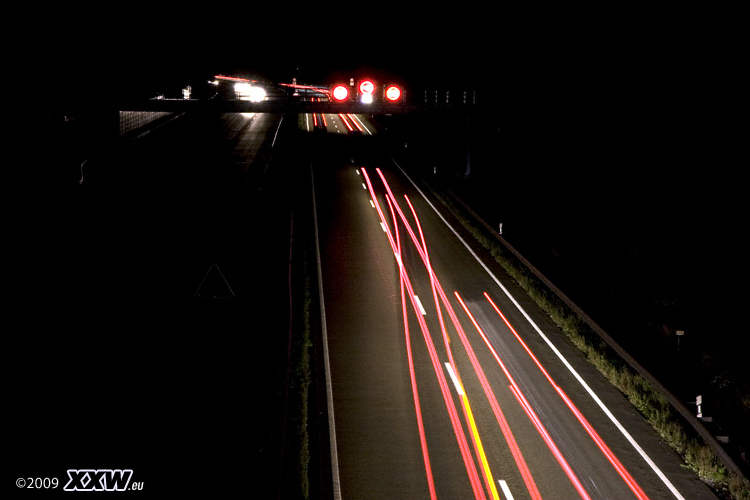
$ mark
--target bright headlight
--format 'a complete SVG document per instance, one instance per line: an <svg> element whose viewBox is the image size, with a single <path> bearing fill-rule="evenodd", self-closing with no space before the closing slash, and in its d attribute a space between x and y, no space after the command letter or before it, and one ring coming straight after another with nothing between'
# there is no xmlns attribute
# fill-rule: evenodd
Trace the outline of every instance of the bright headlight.
<svg viewBox="0 0 750 500"><path fill-rule="evenodd" d="M238 99L243 100L248 100L254 102L259 102L264 100L266 96L265 90L261 87L252 86L248 83L239 82L235 84L234 88Z"/></svg>
<svg viewBox="0 0 750 500"><path fill-rule="evenodd" d="M237 94L246 94L250 91L251 85L247 83L243 83L241 82L234 85L234 89Z"/></svg>
<svg viewBox="0 0 750 500"><path fill-rule="evenodd" d="M260 87L251 87L249 94L249 100L255 102L259 102L264 100L266 96L266 93L264 89Z"/></svg>

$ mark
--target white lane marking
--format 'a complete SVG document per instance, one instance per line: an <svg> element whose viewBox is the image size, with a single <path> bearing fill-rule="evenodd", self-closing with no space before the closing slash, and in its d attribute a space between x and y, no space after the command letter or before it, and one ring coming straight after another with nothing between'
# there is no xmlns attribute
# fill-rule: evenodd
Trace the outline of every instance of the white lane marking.
<svg viewBox="0 0 750 500"><path fill-rule="evenodd" d="M498 480L501 489L502 489L503 493L506 498L506 500L514 500L506 481L501 479L502 480Z"/></svg>
<svg viewBox="0 0 750 500"><path fill-rule="evenodd" d="M415 293L414 298L416 303L422 315L425 316L426 314L426 312L419 299L417 295Z"/></svg>
<svg viewBox="0 0 750 500"><path fill-rule="evenodd" d="M380 224L383 231L387 233L387 230L385 224L381 222Z"/></svg>
<svg viewBox="0 0 750 500"><path fill-rule="evenodd" d="M326 395L328 414L332 477L332 491L334 500L341 500L341 495L340 478L337 448L332 387L330 367L330 359L328 346L323 284L322 279L322 267L315 196L315 188L312 162L310 167L315 241L315 245L318 277L322 343L324 360L324 370L326 382Z"/></svg>
<svg viewBox="0 0 750 500"><path fill-rule="evenodd" d="M354 170L356 171L357 175L361 175L359 169Z"/></svg>
<svg viewBox="0 0 750 500"><path fill-rule="evenodd" d="M370 203L373 208L375 208L375 206L372 200L370 200Z"/></svg>
<svg viewBox="0 0 750 500"><path fill-rule="evenodd" d="M447 361L446 363L444 363L451 378L454 384L459 395L463 396L464 392L458 380L458 379L451 366Z"/></svg>
<svg viewBox="0 0 750 500"><path fill-rule="evenodd" d="M280 128L281 125L283 121L283 116L282 116L277 127L272 143L271 147L273 148L275 145Z"/></svg>
<svg viewBox="0 0 750 500"><path fill-rule="evenodd" d="M512 296L509 292L456 231L447 221L420 189L392 157L393 162L445 224L454 234L481 266L502 290L562 362L579 382L586 391L631 444L666 486L678 500L685 500L684 498L659 468L621 424L578 373L569 363L549 339L541 330Z"/></svg>
<svg viewBox="0 0 750 500"><path fill-rule="evenodd" d="M362 183L363 188L366 190L367 190L367 185L366 187L365 183Z"/></svg>

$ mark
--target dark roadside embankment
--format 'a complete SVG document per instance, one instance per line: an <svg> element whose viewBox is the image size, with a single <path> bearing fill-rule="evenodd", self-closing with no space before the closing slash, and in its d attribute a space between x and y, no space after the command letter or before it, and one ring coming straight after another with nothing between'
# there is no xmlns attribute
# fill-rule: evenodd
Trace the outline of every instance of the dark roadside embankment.
<svg viewBox="0 0 750 500"><path fill-rule="evenodd" d="M186 116L140 139L119 145L115 138L75 133L73 123L40 121L52 128L31 133L13 216L13 256L11 309L12 393L19 402L13 417L17 438L11 445L19 476L64 477L66 468L133 468L133 481L143 482L145 492L162 497L179 491L210 494L252 492L270 498L278 496L282 471L281 458L290 320L289 264L294 186L289 184L289 158L282 155L258 155L273 162L270 167L255 165L247 172L237 168L227 150L226 133L217 120ZM88 158L84 180L80 183L80 162ZM199 293L201 285L212 282L211 293Z"/></svg>

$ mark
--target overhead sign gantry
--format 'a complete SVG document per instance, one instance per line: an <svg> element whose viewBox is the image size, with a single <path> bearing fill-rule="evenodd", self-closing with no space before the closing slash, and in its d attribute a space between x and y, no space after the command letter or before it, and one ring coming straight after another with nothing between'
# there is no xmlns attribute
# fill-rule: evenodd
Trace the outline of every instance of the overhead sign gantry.
<svg viewBox="0 0 750 500"><path fill-rule="evenodd" d="M401 104L405 102L403 98L405 94L400 85L393 83L381 86L370 79L361 79L356 86L352 78L349 85L342 83L337 83L331 86L331 93L332 101L340 103L349 102L359 102L363 104L379 103L392 104Z"/></svg>
<svg viewBox="0 0 750 500"><path fill-rule="evenodd" d="M351 79L324 85L298 84L294 79L292 83L274 83L216 74L211 84L218 85L225 81L224 89L208 99L154 99L146 101L142 100L118 103L119 110L180 112L197 109L220 112L314 113L337 113L400 114L433 109L471 109L475 105L473 92L449 93L446 89L444 98L436 91L424 91L424 99L408 100L406 90L399 82L381 82L371 78Z"/></svg>

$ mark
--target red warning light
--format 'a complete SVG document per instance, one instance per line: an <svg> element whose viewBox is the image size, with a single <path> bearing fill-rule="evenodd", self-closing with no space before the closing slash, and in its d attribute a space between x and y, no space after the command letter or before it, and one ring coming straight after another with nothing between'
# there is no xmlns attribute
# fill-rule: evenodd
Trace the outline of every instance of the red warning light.
<svg viewBox="0 0 750 500"><path fill-rule="evenodd" d="M365 94L371 94L374 92L375 88L374 83L369 80L365 80L361 82L360 81L359 88L360 93Z"/></svg>
<svg viewBox="0 0 750 500"><path fill-rule="evenodd" d="M401 91L399 87L394 85L392 85L386 88L385 94L386 98L390 101L397 101L401 96Z"/></svg>
<svg viewBox="0 0 750 500"><path fill-rule="evenodd" d="M348 87L342 84L337 84L332 90L332 95L336 100L341 101L347 99L349 92Z"/></svg>

